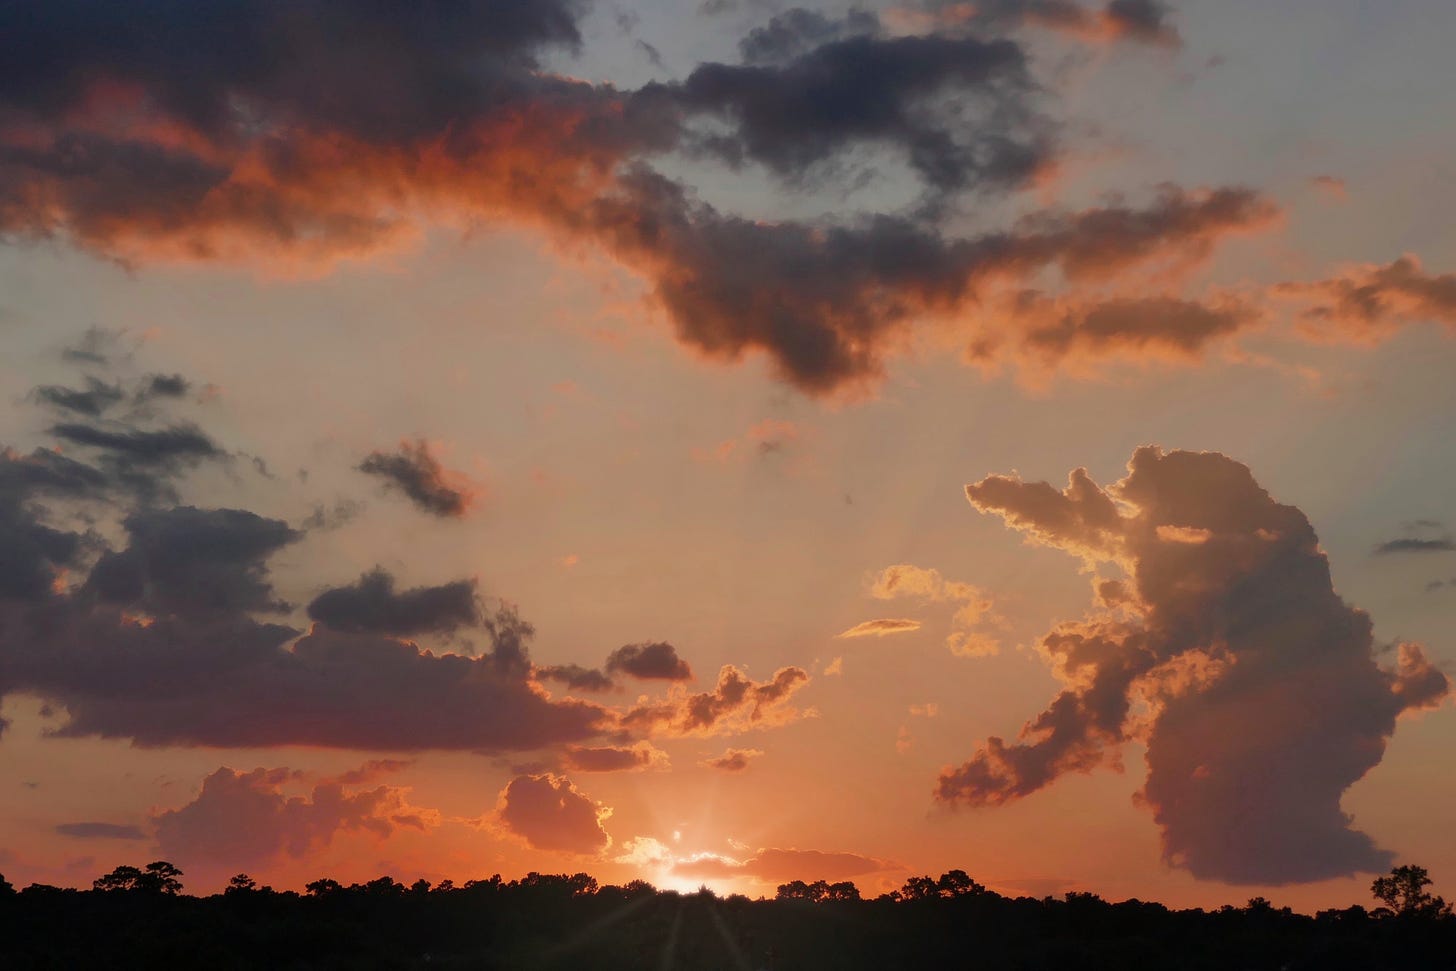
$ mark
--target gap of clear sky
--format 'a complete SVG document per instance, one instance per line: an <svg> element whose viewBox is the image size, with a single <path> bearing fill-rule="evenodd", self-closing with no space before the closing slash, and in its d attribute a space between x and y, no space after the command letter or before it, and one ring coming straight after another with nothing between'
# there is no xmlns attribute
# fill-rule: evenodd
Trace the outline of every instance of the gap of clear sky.
<svg viewBox="0 0 1456 971"><path fill-rule="evenodd" d="M204 892L241 870L282 889L320 878L464 879L537 870L758 895L789 879L852 879L870 894L957 867L1004 894L1096 893L1207 907L1260 894L1305 910L1365 901L1370 877L1404 861L1456 882L1450 623L1455 612L1456 137L1447 50L1456 8L1444 1L1002 0L796 7L770 0L485 0L409 5L70 0L0 11L0 674L0 869L11 882L82 885L118 864L170 859Z"/></svg>

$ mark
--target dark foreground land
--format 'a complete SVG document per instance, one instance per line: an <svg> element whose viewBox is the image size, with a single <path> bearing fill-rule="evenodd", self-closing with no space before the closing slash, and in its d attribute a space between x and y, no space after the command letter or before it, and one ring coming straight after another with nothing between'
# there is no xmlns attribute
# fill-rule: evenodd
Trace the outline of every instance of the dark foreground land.
<svg viewBox="0 0 1456 971"><path fill-rule="evenodd" d="M1245 907L1179 911L1140 901L1109 903L1087 893L1041 899L1001 897L955 871L939 879L912 878L902 892L861 901L851 884L787 884L774 901L656 891L645 883L599 888L591 877L532 874L520 881L473 881L461 887L399 884L387 878L349 887L319 880L304 894L259 889L240 876L227 892L206 898L183 895L176 880L150 886L141 870L88 892L36 886L0 895L0 968L309 969L411 968L532 969L775 969L1140 969L1207 969L1213 971L1316 969L1456 969L1456 919L1439 907L1348 909L1301 916L1256 898Z"/></svg>

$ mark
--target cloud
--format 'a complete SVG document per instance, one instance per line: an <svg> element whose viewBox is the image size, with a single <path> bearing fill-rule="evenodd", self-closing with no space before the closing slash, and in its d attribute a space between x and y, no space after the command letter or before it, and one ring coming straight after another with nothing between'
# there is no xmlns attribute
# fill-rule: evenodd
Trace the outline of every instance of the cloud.
<svg viewBox="0 0 1456 971"><path fill-rule="evenodd" d="M460 518L466 515L477 496L461 474L446 470L431 452L427 443L422 441L402 442L395 453L371 452L358 466L359 471L382 478L391 488L399 489L420 511L443 518Z"/></svg>
<svg viewBox="0 0 1456 971"><path fill-rule="evenodd" d="M763 755L762 750L728 748L721 755L700 761L699 765L731 773L739 773L747 769L751 761Z"/></svg>
<svg viewBox="0 0 1456 971"><path fill-rule="evenodd" d="M996 475L966 487L975 508L998 515L1033 542L1065 550L1093 567L1122 570L1127 576L1115 606L1057 626L1042 639L1039 649L1065 686L1044 712L1028 723L1016 743L992 736L965 764L942 771L936 798L952 805L1001 806L1043 788L1061 775L1113 764L1123 743L1134 738L1146 743L1147 779L1138 797L1161 829L1164 858L1200 878L1250 884L1286 884L1385 870L1393 856L1353 827L1340 805L1344 791L1378 763L1400 713L1436 705L1448 692L1447 678L1413 645L1403 645L1395 669L1378 665L1370 618L1338 597L1314 530L1299 509L1273 501L1246 467L1218 453L1170 452L1147 446L1134 452L1126 478L1103 490L1078 468L1065 490Z"/></svg>
<svg viewBox="0 0 1456 971"><path fill-rule="evenodd" d="M666 753L647 742L640 742L630 747L599 747L567 746L563 758L566 768L576 771L592 772L640 771L650 769L666 769L670 763Z"/></svg>
<svg viewBox="0 0 1456 971"><path fill-rule="evenodd" d="M577 22L586 7L572 2L283 8L270 0L244 0L217 16L178 19L153 8L119 19L103 0L82 0L33 17L0 13L0 62L14 65L0 84L0 236L56 239L123 261L222 260L312 270L411 244L431 228L506 222L540 229L575 246L594 247L642 278L682 344L709 359L730 362L761 353L781 378L808 394L852 393L878 381L915 326L944 317L976 331L988 286L1041 284L1049 272L1100 284L1152 261L1196 262L1229 235L1262 230L1278 215L1271 202L1249 188L1164 189L1146 206L1113 203L1077 213L1044 210L1010 226L961 237L947 231L967 191L1005 202L1054 170L1062 152L1045 82L1020 42L998 33L1031 22L1095 40L1178 41L1165 6L1152 0L1114 0L1091 9L1063 0L988 3L969 25L933 15L908 32L863 11L835 19L805 10L785 11L744 39L739 63L701 63L678 81L625 89L554 74L542 65L585 42ZM798 187L855 188L873 166L903 161L922 196L920 205L842 217L771 220L720 211L700 200L690 179L706 161L758 167ZM435 482L417 444L365 460L434 515L461 515L470 491ZM1166 344L1140 323L1125 350ZM676 182L652 167L669 157L685 179Z"/></svg>
<svg viewBox="0 0 1456 971"><path fill-rule="evenodd" d="M196 799L179 808L157 812L152 818L160 850L171 859L240 866L263 863L282 855L300 859L327 845L339 834L365 832L383 841L401 828L427 832L439 824L439 813L409 804L407 788L384 785L356 791L342 781L326 781L314 786L308 796L288 795L284 788L299 781L301 774L287 768L238 771L224 766L205 778Z"/></svg>
<svg viewBox="0 0 1456 971"><path fill-rule="evenodd" d="M1003 331L988 331L972 341L966 356L973 362L985 362L993 367L1007 359L1014 360L1034 382L1056 371L1093 371L1098 363L1117 359L1146 363L1198 363L1210 349L1262 324L1264 313L1243 299L1224 295L1198 300L1175 296L1048 297L1037 291L1020 291L1000 308L998 316L1007 323Z"/></svg>
<svg viewBox="0 0 1456 971"><path fill-rule="evenodd" d="M82 591L103 604L116 605L149 614L193 618L253 611L284 612L292 607L277 598L267 576L266 559L301 539L303 534L283 523L242 510L180 506L167 509L147 509L132 514L123 521L130 543L124 550L105 553L95 564Z"/></svg>
<svg viewBox="0 0 1456 971"><path fill-rule="evenodd" d="M405 640L378 634L341 632L318 626L301 639L294 629L237 615L187 613L136 620L121 609L62 601L24 610L0 611L0 652L6 659L0 693L26 693L60 704L68 717L55 733L67 737L126 738L141 746L199 745L229 747L304 745L388 751L443 749L503 752L592 740L613 721L606 708L574 700L554 701L532 684L526 647L532 629L508 610L486 619L491 651L478 657L430 653Z"/></svg>
<svg viewBox="0 0 1456 971"><path fill-rule="evenodd" d="M1383 555L1413 553L1436 553L1456 551L1456 539L1447 531L1442 523L1431 520L1420 520L1404 524L1406 532L1416 534L1384 541L1376 545L1371 552L1375 555Z"/></svg>
<svg viewBox="0 0 1456 971"><path fill-rule="evenodd" d="M474 580L461 580L441 585L396 591L393 576L380 567L364 574L354 585L325 590L307 606L309 618L338 631L409 636L432 632L450 632L478 623L481 616Z"/></svg>
<svg viewBox="0 0 1456 971"><path fill-rule="evenodd" d="M604 853L613 841L602 825L613 812L610 808L594 801L580 791L568 779L548 774L518 776L500 793L495 818L500 825L535 849L593 856Z"/></svg>
<svg viewBox="0 0 1456 971"><path fill-rule="evenodd" d="M534 674L537 678L556 681L564 684L572 690L603 692L614 690L617 686L610 676L596 669L587 668L576 664L537 667Z"/></svg>
<svg viewBox="0 0 1456 971"><path fill-rule="evenodd" d="M869 582L869 593L877 599L886 600L912 596L926 603L948 603L958 605L951 619L953 628L946 638L946 646L957 656L971 657L995 655L1000 647L995 639L977 628L996 619L992 613L994 602L988 594L971 584L945 579L937 570L918 567L910 564L896 564L884 569Z"/></svg>
<svg viewBox="0 0 1456 971"><path fill-rule="evenodd" d="M622 715L620 721L624 728L642 733L686 737L706 737L785 725L808 715L789 704L792 696L811 679L804 669L797 667L780 668L768 681L756 682L731 664L720 668L719 679L713 691L691 694L680 686L675 686L667 698L661 702L641 701Z"/></svg>
<svg viewBox="0 0 1456 971"><path fill-rule="evenodd" d="M693 115L707 115L727 122L731 131L706 138L702 147L733 164L754 161L782 178L800 181L817 166L857 145L879 145L899 153L931 191L948 192L979 185L1018 187L1049 163L1051 147L1030 107L1031 80L1022 48L1010 40L939 34L886 36L874 14L856 12L837 22L806 10L790 10L748 36L743 43L744 64L701 64L680 83L643 93L661 94ZM959 110L944 110L948 100Z"/></svg>
<svg viewBox="0 0 1456 971"><path fill-rule="evenodd" d="M604 665L608 672L624 674L643 680L661 680L680 681L691 680L693 675L687 662L679 657L674 646L664 642L625 645L612 652Z"/></svg>
<svg viewBox="0 0 1456 971"><path fill-rule="evenodd" d="M926 5L931 14L948 26L963 25L982 29L1030 26L1057 31L1089 43L1106 43L1118 41L1134 41L1152 45L1179 48L1182 44L1181 36L1171 21L1171 9L1159 0L1109 0L1100 7L1090 8L1072 0L986 0L973 4L952 0L936 0Z"/></svg>
<svg viewBox="0 0 1456 971"><path fill-rule="evenodd" d="M1456 274L1432 274L1425 271L1419 259L1412 255L1406 255L1386 265L1370 265L1354 267L1339 275L1315 282L1282 284L1277 290L1285 295L1303 300L1309 305L1302 313L1305 333L1316 338L1332 340L1379 341L1402 327L1421 322L1436 322L1456 331Z"/></svg>
<svg viewBox="0 0 1456 971"><path fill-rule="evenodd" d="M87 377L85 390L53 385L38 387L31 393L36 399L58 410L72 412L90 418L98 418L109 409L125 399L126 395L119 385L109 385L95 378Z"/></svg>
<svg viewBox="0 0 1456 971"><path fill-rule="evenodd" d="M780 848L766 848L741 861L719 856L706 854L693 858L676 860L672 868L674 875L691 879L726 879L744 877L771 883L796 879L812 880L816 879L839 880L873 873L904 869L900 864L852 853Z"/></svg>
<svg viewBox="0 0 1456 971"><path fill-rule="evenodd" d="M912 632L920 629L921 622L911 619L883 618L864 621L836 635L837 638L853 638L869 636L879 637L899 633Z"/></svg>
<svg viewBox="0 0 1456 971"><path fill-rule="evenodd" d="M133 825L102 822L76 822L57 824L54 828L55 832L64 836L86 839L111 839L133 841L145 840L147 837L140 827Z"/></svg>

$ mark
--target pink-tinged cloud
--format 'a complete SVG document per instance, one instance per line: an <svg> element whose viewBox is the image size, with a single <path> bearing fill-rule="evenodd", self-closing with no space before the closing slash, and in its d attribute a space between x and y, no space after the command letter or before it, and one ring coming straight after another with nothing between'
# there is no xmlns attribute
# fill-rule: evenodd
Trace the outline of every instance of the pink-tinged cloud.
<svg viewBox="0 0 1456 971"><path fill-rule="evenodd" d="M810 715L790 705L792 698L810 679L808 672L798 667L780 668L768 681L756 682L731 664L721 668L717 684L712 691L693 694L678 686L661 702L643 702L623 713L620 719L622 727L633 732L671 737L707 737L785 725Z"/></svg>
<svg viewBox="0 0 1456 971"><path fill-rule="evenodd" d="M728 748L721 755L703 760L698 763L703 766L730 773L740 773L746 770L752 761L760 757L764 754L761 750Z"/></svg>
<svg viewBox="0 0 1456 971"><path fill-rule="evenodd" d="M744 877L771 883L788 880L845 879L868 874L905 869L900 864L852 853L784 848L765 848L742 861L714 855L703 855L693 858L676 860L672 868L674 875L694 879L725 879Z"/></svg>
<svg viewBox="0 0 1456 971"><path fill-rule="evenodd" d="M1278 288L1282 294L1301 300L1308 305L1302 313L1302 328L1305 334L1316 339L1373 342L1387 337L1402 327L1420 323L1439 323L1456 332L1456 274L1434 274L1426 271L1417 257L1406 255L1388 264L1354 267L1339 275L1311 283L1287 283Z"/></svg>
<svg viewBox="0 0 1456 971"><path fill-rule="evenodd" d="M612 813L611 809L592 800L565 778L547 773L519 776L512 780L500 794L494 819L498 824L536 849L583 855L597 855L607 850L613 841L602 825Z"/></svg>
<svg viewBox="0 0 1456 971"><path fill-rule="evenodd" d="M837 638L855 638L871 636L880 637L900 633L912 632L920 629L922 625L918 620L900 618L881 618L861 622L836 635Z"/></svg>
<svg viewBox="0 0 1456 971"><path fill-rule="evenodd" d="M368 789L353 790L352 774L315 785L307 796L288 795L284 789L299 782L301 774L289 769L256 769L245 773L224 767L207 776L196 799L177 809L163 811L152 816L160 851L178 862L196 861L239 866L262 863L284 854L299 859L329 844L337 835L362 831L384 840L401 828L426 831L438 825L439 813L409 804L407 788L383 785Z"/></svg>
<svg viewBox="0 0 1456 971"><path fill-rule="evenodd" d="M1127 477L1103 490L1079 468L1065 490L996 475L966 487L975 508L999 515L1036 543L1066 550L1094 567L1126 571L1115 590L1098 580L1100 608L1081 620L1061 623L1041 640L1041 651L1065 687L1044 712L1028 723L1015 743L993 736L964 764L943 770L935 795L945 803L978 806L1003 805L1043 788L1066 772L1084 772L1114 762L1124 741L1144 740L1149 775L1139 797L1161 828L1164 858L1202 878L1238 883L1283 884L1384 870L1393 857L1352 825L1340 805L1343 792L1379 762L1400 713L1436 705L1448 693L1448 680L1415 645L1404 645L1394 669L1378 664L1369 616L1341 600L1332 587L1327 559L1308 520L1298 509L1272 500L1246 467L1218 453L1170 452L1146 446L1133 454ZM1138 700L1151 709L1143 729L1131 715Z"/></svg>

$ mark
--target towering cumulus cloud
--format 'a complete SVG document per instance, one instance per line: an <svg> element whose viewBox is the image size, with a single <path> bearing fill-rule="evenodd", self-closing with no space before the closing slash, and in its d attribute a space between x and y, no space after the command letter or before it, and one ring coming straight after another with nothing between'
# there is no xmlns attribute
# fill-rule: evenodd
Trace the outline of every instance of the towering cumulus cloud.
<svg viewBox="0 0 1456 971"><path fill-rule="evenodd" d="M974 507L1000 516L1035 543L1062 549L1097 567L1125 573L1097 579L1099 607L1083 620L1060 624L1043 638L1040 649L1066 687L1012 744L993 736L965 764L942 772L936 796L947 804L998 805L1029 795L1068 771L1087 771L1112 761L1120 744L1134 737L1146 742L1148 775L1140 795L1161 828L1165 859L1201 877L1237 883L1283 884L1384 869L1392 860L1341 810L1341 794L1379 761L1400 713L1433 706L1448 694L1448 681L1413 643L1401 645L1393 668L1377 662L1370 618L1338 597L1314 530L1299 509L1273 501L1243 465L1217 453L1170 452L1147 446L1134 452L1127 477L1104 489L1076 469L1066 489L994 475L966 488Z"/></svg>

